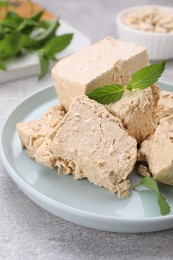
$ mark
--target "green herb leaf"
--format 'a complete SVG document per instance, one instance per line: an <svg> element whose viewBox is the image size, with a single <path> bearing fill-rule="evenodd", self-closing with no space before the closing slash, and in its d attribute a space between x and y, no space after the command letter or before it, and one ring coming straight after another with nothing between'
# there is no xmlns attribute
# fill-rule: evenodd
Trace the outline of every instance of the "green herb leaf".
<svg viewBox="0 0 173 260"><path fill-rule="evenodd" d="M4 32L0 32L0 40L1 40L5 37L5 33Z"/></svg>
<svg viewBox="0 0 173 260"><path fill-rule="evenodd" d="M21 35L19 32L14 32L9 35L6 35L6 37L0 41L0 59L7 59L7 58L15 56L15 55L18 51L19 50L18 47Z"/></svg>
<svg viewBox="0 0 173 260"><path fill-rule="evenodd" d="M25 34L21 34L19 43L18 48L20 49L24 48L30 50L36 50L40 48L40 47L39 43L35 40L31 38L27 35Z"/></svg>
<svg viewBox="0 0 173 260"><path fill-rule="evenodd" d="M97 101L102 104L109 104L118 101L122 96L126 89L127 90L131 91L134 89L144 89L150 86L156 82L161 75L165 68L166 62L167 61L162 61L162 62L145 67L141 69L132 75L132 78L128 86L124 86L117 84L109 85L101 87L95 89L89 93L88 92L88 97Z"/></svg>
<svg viewBox="0 0 173 260"><path fill-rule="evenodd" d="M11 19L4 19L6 20L2 20L1 19L0 24L3 30L5 28L13 29L13 30L17 28L19 25L19 23L15 21L12 22Z"/></svg>
<svg viewBox="0 0 173 260"><path fill-rule="evenodd" d="M162 195L159 190L158 193L158 202L160 209L160 211L161 215L165 215L169 214L170 210L170 207L166 200Z"/></svg>
<svg viewBox="0 0 173 260"><path fill-rule="evenodd" d="M109 104L118 101L122 96L125 90L125 87L121 85L117 84L111 84L113 85L109 85L97 88L92 91L88 94L86 95L91 99L93 99L102 104Z"/></svg>
<svg viewBox="0 0 173 260"><path fill-rule="evenodd" d="M46 43L43 49L44 55L48 57L51 57L55 55L53 54L55 54L62 51L63 50L69 45L73 37L73 34L63 34L65 35L56 36Z"/></svg>
<svg viewBox="0 0 173 260"><path fill-rule="evenodd" d="M39 22L38 21L40 20L44 13L44 10L40 10L42 11L39 11L29 18L31 19L31 20Z"/></svg>
<svg viewBox="0 0 173 260"><path fill-rule="evenodd" d="M32 30L36 27L38 27L39 23L30 19L26 18L27 19L24 19L16 29L16 31L23 31L27 29L28 31L28 27L30 29L29 34L31 31Z"/></svg>
<svg viewBox="0 0 173 260"><path fill-rule="evenodd" d="M42 51L40 51L38 52L39 56L40 69L39 80L41 80L47 73L49 69L49 60L48 58L44 56Z"/></svg>
<svg viewBox="0 0 173 260"><path fill-rule="evenodd" d="M52 21L48 20L42 20L38 22L40 23L39 24L41 28L43 28L48 29L52 23ZM38 37L40 35L39 33Z"/></svg>
<svg viewBox="0 0 173 260"><path fill-rule="evenodd" d="M52 60L57 61L55 54L65 49L70 43L73 35L72 34L68 34L56 36L56 31L60 24L58 20L51 21L43 20L39 21L44 13L44 10L42 10L28 18L24 18L19 15L15 12L7 11L4 19L0 21L0 70L5 70L5 64L6 60L14 57L18 57L26 53L24 50L31 51L38 51L39 60L40 66L40 72L39 79L43 78L47 72L49 68L49 61ZM32 1L28 0L31 4L32 4Z"/></svg>
<svg viewBox="0 0 173 260"><path fill-rule="evenodd" d="M4 63L0 60L0 70L6 70L6 67Z"/></svg>
<svg viewBox="0 0 173 260"><path fill-rule="evenodd" d="M162 62L150 65L143 68L138 71L132 75L132 78L127 87L127 89L144 89L150 86L156 82L162 74L165 68L166 62L167 61L162 61Z"/></svg>
<svg viewBox="0 0 173 260"><path fill-rule="evenodd" d="M24 18L20 17L16 12L8 11L6 14L5 19L10 19L13 23L14 21L17 22L22 22Z"/></svg>
<svg viewBox="0 0 173 260"><path fill-rule="evenodd" d="M141 179L143 180L132 189L136 189L136 187L141 186L143 186L149 188L157 193L158 199L158 204L160 208L160 211L161 215L166 215L170 213L170 207L165 198L163 197L158 188L157 182L152 178L148 176L143 179Z"/></svg>
<svg viewBox="0 0 173 260"><path fill-rule="evenodd" d="M10 34L5 36L5 38L0 41L0 59L5 59L16 56L16 55L19 56L18 53L21 53L21 49L26 48L24 49L35 50L41 47L40 46L38 42L24 34L22 34L19 32L14 32Z"/></svg>
<svg viewBox="0 0 173 260"><path fill-rule="evenodd" d="M46 30L42 33L38 35L40 36L33 38L36 40L41 44L43 45L53 37L55 36L56 31L59 26L60 25L58 20L56 20L52 22L47 30Z"/></svg>
<svg viewBox="0 0 173 260"><path fill-rule="evenodd" d="M58 60L55 55L56 54L52 54L47 56L48 58L49 59L53 61L58 61Z"/></svg>

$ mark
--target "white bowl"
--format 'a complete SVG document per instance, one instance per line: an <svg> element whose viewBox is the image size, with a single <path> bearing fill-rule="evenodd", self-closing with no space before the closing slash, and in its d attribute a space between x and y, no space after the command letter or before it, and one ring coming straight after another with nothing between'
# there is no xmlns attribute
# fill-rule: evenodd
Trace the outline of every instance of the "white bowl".
<svg viewBox="0 0 173 260"><path fill-rule="evenodd" d="M135 29L131 28L124 24L122 18L128 13L137 9L142 8L147 8L152 6L133 6L135 7L128 8L118 13L116 19L118 34L119 38L125 41L129 41L134 42L140 45L146 46L149 54L149 58L152 60L156 60L169 59L173 58L173 32L165 33L148 32ZM173 12L173 8L169 7L162 6L158 6L156 7L161 8Z"/></svg>

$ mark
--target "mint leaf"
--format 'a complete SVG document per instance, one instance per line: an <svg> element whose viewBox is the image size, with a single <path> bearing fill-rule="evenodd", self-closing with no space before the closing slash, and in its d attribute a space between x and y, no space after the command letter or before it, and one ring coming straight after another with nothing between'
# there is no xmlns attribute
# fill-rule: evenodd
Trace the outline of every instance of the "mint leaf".
<svg viewBox="0 0 173 260"><path fill-rule="evenodd" d="M132 78L127 87L127 89L144 89L150 86L156 82L162 74L165 68L166 62L167 61L162 61L162 62L150 65L143 68L138 71L132 75Z"/></svg>
<svg viewBox="0 0 173 260"><path fill-rule="evenodd" d="M158 193L158 202L160 209L160 211L161 215L165 215L169 214L170 210L170 207L166 200L162 195L159 190Z"/></svg>
<svg viewBox="0 0 173 260"><path fill-rule="evenodd" d="M127 90L131 91L134 89L144 89L150 86L156 82L161 75L165 68L166 62L167 61L162 61L162 62L148 66L145 67L141 69L132 75L132 78L128 86L123 86L118 84L114 84L101 87L95 89L86 95L91 99L93 99L102 104L109 104L118 101L122 96L125 90Z"/></svg>
<svg viewBox="0 0 173 260"><path fill-rule="evenodd" d="M15 12L11 11L8 11L6 14L5 19L10 19L12 23L13 22L19 22L23 21L24 18L20 16Z"/></svg>
<svg viewBox="0 0 173 260"><path fill-rule="evenodd" d="M35 40L31 38L27 35L25 34L21 34L20 39L18 46L19 49L24 48L30 50L35 50L40 48L40 47L39 43Z"/></svg>
<svg viewBox="0 0 173 260"><path fill-rule="evenodd" d="M50 40L46 43L43 49L43 52L45 56L50 57L54 56L54 54L55 54L62 51L63 50L69 45L73 37L73 34L63 34L65 35L56 36Z"/></svg>
<svg viewBox="0 0 173 260"><path fill-rule="evenodd" d="M135 186L134 188L135 188L140 185L142 185L151 189L155 191L156 192L158 192L158 187L156 181L152 178L148 176L144 178L143 178L140 183Z"/></svg>
<svg viewBox="0 0 173 260"><path fill-rule="evenodd" d="M41 10L39 11L29 18L31 19L31 20L39 22L38 21L40 20L44 13L44 10Z"/></svg>
<svg viewBox="0 0 173 260"><path fill-rule="evenodd" d="M24 18L14 12L7 11L5 17L0 22L0 70L5 70L5 62L9 59L15 57L17 58L25 53L24 50L31 51L38 51L39 60L40 66L40 72L39 79L43 78L47 72L49 68L49 61L52 60L57 61L55 54L65 49L70 43L74 34L67 34L56 36L56 31L60 24L58 20L48 20L40 20L45 11L43 9L35 14L28 18ZM28 0L31 5L32 1Z"/></svg>
<svg viewBox="0 0 173 260"><path fill-rule="evenodd" d="M16 29L16 31L27 31L31 32L34 28L39 26L39 23L30 19L26 18L27 19L24 19Z"/></svg>
<svg viewBox="0 0 173 260"><path fill-rule="evenodd" d="M157 182L152 178L148 176L143 179L142 180L139 184L138 184L132 189L136 189L136 187L141 186L143 186L149 188L155 192L157 193L158 199L158 204L160 208L160 211L161 215L166 215L170 213L170 207L166 200L160 192L158 188Z"/></svg>
<svg viewBox="0 0 173 260"><path fill-rule="evenodd" d="M56 31L60 24L58 20L54 20L56 21L51 22L49 28L42 33L38 36L34 38L36 40L41 44L43 45L53 37L55 36Z"/></svg>
<svg viewBox="0 0 173 260"><path fill-rule="evenodd" d="M4 65L3 61L0 60L0 70L6 70L5 63Z"/></svg>
<svg viewBox="0 0 173 260"><path fill-rule="evenodd" d="M88 94L86 95L91 99L93 99L98 102L102 104L109 104L118 101L122 96L125 90L125 87L121 85L117 84L111 84L113 85L109 85L97 88L92 91Z"/></svg>
<svg viewBox="0 0 173 260"><path fill-rule="evenodd" d="M4 28L12 29L10 30L15 30L19 25L19 23L15 21L12 22L11 19L7 19L3 20L0 20L0 25L3 31Z"/></svg>
<svg viewBox="0 0 173 260"><path fill-rule="evenodd" d="M48 29L52 23L52 21L50 20L42 20L38 22L40 23L39 24L41 28L43 28ZM37 35L38 37L41 33Z"/></svg>
<svg viewBox="0 0 173 260"><path fill-rule="evenodd" d="M10 34L5 36L5 38L0 41L0 59L7 59L7 58L15 56L15 54L19 51L18 47L20 40L21 34L18 32L14 32Z"/></svg>
<svg viewBox="0 0 173 260"><path fill-rule="evenodd" d="M39 57L40 69L39 80L40 80L45 76L49 69L49 60L48 58L44 56L42 51L39 51L38 53Z"/></svg>

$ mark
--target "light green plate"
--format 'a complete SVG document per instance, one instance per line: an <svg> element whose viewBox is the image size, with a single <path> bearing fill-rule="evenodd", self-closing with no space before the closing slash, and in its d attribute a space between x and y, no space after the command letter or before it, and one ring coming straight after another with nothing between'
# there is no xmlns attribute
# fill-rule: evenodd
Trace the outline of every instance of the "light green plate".
<svg viewBox="0 0 173 260"><path fill-rule="evenodd" d="M171 206L172 209L170 214L166 216L160 216L156 194L150 190L137 192L132 190L129 199L118 199L116 194L113 194L103 188L98 187L85 180L76 181L72 176L58 175L56 170L50 170L42 166L37 164L34 160L27 156L26 151L21 149L20 143L15 127L17 122L33 120L41 116L49 107L58 103L54 87L50 86L39 91L33 94L27 98L14 109L5 122L2 128L1 137L1 145L0 149L2 162L13 180L24 193L33 201L43 208L59 217L80 225L101 230L116 232L141 232L156 231L171 228L173 228L173 188L165 185L160 186L161 190ZM173 86L163 82L159 84L165 89L171 91ZM133 185L141 179L134 174L131 179Z"/></svg>

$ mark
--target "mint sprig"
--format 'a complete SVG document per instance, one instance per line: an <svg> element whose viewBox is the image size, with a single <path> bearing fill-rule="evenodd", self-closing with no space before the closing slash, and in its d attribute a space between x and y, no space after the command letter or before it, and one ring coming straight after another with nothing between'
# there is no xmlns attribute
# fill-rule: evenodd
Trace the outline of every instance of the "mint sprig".
<svg viewBox="0 0 173 260"><path fill-rule="evenodd" d="M93 90L89 93L87 95L89 98L94 100L102 104L109 104L118 101L122 96L125 91L131 91L137 89L141 89L141 90L145 89L155 83L159 78L162 74L165 68L166 62L167 61L162 61L162 62L150 65L143 68L134 73L128 85L126 86L125 86L118 84L107 85L102 87L97 88Z"/></svg>
<svg viewBox="0 0 173 260"><path fill-rule="evenodd" d="M49 69L49 64L51 60L56 60L56 54L60 52L66 48L70 43L73 37L73 34L56 35L57 28L61 25L58 20L49 21L45 20L41 20L44 10L42 10L28 18L24 18L20 16L15 12L7 12L5 18L0 21L0 70L7 70L5 65L8 60L15 57L16 58L26 52L36 52L39 58L40 70L39 79L41 79L45 76Z"/></svg>
<svg viewBox="0 0 173 260"><path fill-rule="evenodd" d="M118 84L114 84L112 85L104 86L96 89L92 91L92 92L88 94L88 97L91 99L93 99L98 102L102 104L107 104L115 102L119 100L122 96L125 90L124 86Z"/></svg>
<svg viewBox="0 0 173 260"><path fill-rule="evenodd" d="M128 90L130 86L131 89L144 89L158 81L159 78L163 72L165 68L166 62L167 61L162 61L162 62L150 65L151 66L147 66L141 69L132 75L132 78L128 86L127 87Z"/></svg>
<svg viewBox="0 0 173 260"><path fill-rule="evenodd" d="M159 206L161 215L166 215L170 213L170 207L168 203L159 190L157 183L154 179L148 176L144 178L143 178L140 183L136 185L133 189L135 189L135 191L138 186L143 186L148 188L152 190L157 193L158 204Z"/></svg>

